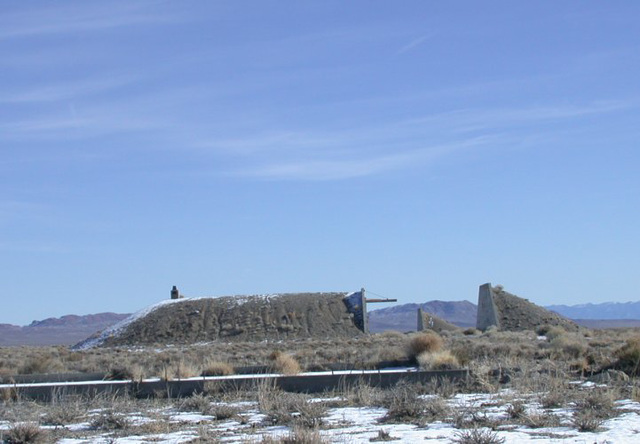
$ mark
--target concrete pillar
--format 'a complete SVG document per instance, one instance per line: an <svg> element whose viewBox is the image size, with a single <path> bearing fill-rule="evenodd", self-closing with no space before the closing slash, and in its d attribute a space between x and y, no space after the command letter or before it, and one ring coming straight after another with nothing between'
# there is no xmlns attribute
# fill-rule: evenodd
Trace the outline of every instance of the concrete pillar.
<svg viewBox="0 0 640 444"><path fill-rule="evenodd" d="M422 309L423 308L418 308L417 313L417 331L419 332L424 330L424 313Z"/></svg>
<svg viewBox="0 0 640 444"><path fill-rule="evenodd" d="M498 313L493 298L493 293L491 283L487 283L479 286L478 304L476 328L479 330L483 331L492 326L500 328Z"/></svg>
<svg viewBox="0 0 640 444"><path fill-rule="evenodd" d="M362 315L363 333L368 334L369 332L368 317L366 301L365 293L365 289L361 287L361 299Z"/></svg>

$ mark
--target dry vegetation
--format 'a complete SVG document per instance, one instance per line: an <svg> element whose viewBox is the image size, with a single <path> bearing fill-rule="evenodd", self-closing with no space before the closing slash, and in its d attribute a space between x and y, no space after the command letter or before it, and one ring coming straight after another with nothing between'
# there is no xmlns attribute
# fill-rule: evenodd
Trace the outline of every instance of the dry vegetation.
<svg viewBox="0 0 640 444"><path fill-rule="evenodd" d="M607 330L582 330L578 332L566 332L559 328L542 326L538 331L506 332L491 330L484 333L474 332L445 333L441 336L433 332L404 334L393 332L344 339L302 339L287 341L262 342L258 348L253 342L214 343L171 347L101 348L84 351L72 351L64 347L0 347L0 380L8 382L16 375L51 373L100 373L111 379L138 380L151 377L178 379L202 375L209 376L234 374L249 366L251 371L260 370L291 374L307 371L347 368L375 368L382 362L415 362L425 369L443 369L469 367L482 382L488 378L505 380L526 372L555 371L569 375L590 376L609 370L621 371L634 378L640 371L640 332L633 329Z"/></svg>
<svg viewBox="0 0 640 444"><path fill-rule="evenodd" d="M36 348L0 348L0 377L6 382L16 375L27 373L83 372L108 374L109 378L137 380L152 376L171 379L202 375L230 375L249 365L254 369L289 374L312 370L323 370L340 364L353 368L373 368L383 361L412 362L425 369L470 368L471 378L463 383L453 384L445 380L422 386L400 386L384 390L361 384L344 388L326 396L328 402L311 402L310 396L283 392L265 384L251 390L223 393L214 390L185 399L161 399L141 400L125 397L62 397L46 404L21 399L19 392L9 389L0 390L0 421L10 425L0 432L0 442L52 442L65 437L83 437L105 433L112 437L171 432L181 426L177 421L166 421L171 412L196 412L206 416L211 423L233 420L243 425L248 420L240 407L222 403L230 400L254 402L263 417L259 426L286 425L292 432L280 440L267 436L261 442L324 442L318 431L327 426L326 419L328 409L337 405L377 407L386 409L380 424L409 423L422 425L435 421L450 422L460 429L455 442L502 442L492 431L506 424L525 426L532 429L562 424L580 432L599 431L604 421L617 415L615 401L621 399L640 399L640 385L636 378L640 370L640 332L632 329L567 332L557 327L543 327L534 332L504 332L493 330L486 332L421 333L403 334L392 332L343 340L294 340L286 342L242 343L214 343L185 347L139 348L109 348L84 351L71 351L62 347ZM505 417L499 420L491 419L475 408L452 408L451 399L457 393L500 393L501 388L510 388L515 395L496 397L496 403L504 407ZM607 385L587 391L571 381L592 380ZM198 443L217 439L207 427L203 426ZM132 420L132 413L144 411L150 419L141 423ZM66 426L81 422L90 425L82 432L74 432ZM565 408L572 412L569 418L558 417L554 410ZM531 403L538 405L540 410L530 410ZM384 440L382 429L377 440Z"/></svg>

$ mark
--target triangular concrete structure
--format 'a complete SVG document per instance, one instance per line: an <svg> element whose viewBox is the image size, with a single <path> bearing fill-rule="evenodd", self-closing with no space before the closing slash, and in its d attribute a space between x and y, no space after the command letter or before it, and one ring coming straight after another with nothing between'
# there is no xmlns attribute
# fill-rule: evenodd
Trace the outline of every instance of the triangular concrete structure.
<svg viewBox="0 0 640 444"><path fill-rule="evenodd" d="M572 321L558 314L534 304L527 300L507 292L500 286L493 287L488 283L480 286L478 300L477 328L483 331L492 326L505 331L515 331L534 330L541 325L551 325L561 327L567 331L576 331L580 328Z"/></svg>

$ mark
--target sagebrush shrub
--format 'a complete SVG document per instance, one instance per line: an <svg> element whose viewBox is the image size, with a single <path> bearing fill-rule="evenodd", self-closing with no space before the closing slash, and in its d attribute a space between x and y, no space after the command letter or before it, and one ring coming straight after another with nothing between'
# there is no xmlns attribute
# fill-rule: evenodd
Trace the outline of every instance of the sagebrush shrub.
<svg viewBox="0 0 640 444"><path fill-rule="evenodd" d="M544 335L545 336L546 336L549 341L551 341L556 338L565 334L566 334L566 332L563 328L556 326L550 326L546 331Z"/></svg>
<svg viewBox="0 0 640 444"><path fill-rule="evenodd" d="M12 425L6 433L2 437L4 438L4 442L8 444L16 444L39 443L46 441L46 432L41 429L37 423L20 423Z"/></svg>
<svg viewBox="0 0 640 444"><path fill-rule="evenodd" d="M299 363L290 355L279 351L275 351L270 357L271 361L272 361L270 367L272 371L286 375L294 375L300 373L301 369Z"/></svg>
<svg viewBox="0 0 640 444"><path fill-rule="evenodd" d="M37 355L29 358L25 364L19 368L18 373L21 374L43 374L59 372L65 369L61 362L57 357L45 355Z"/></svg>
<svg viewBox="0 0 640 444"><path fill-rule="evenodd" d="M462 444L501 444L505 442L505 438L498 437L497 433L485 428L475 428L457 432L452 441L453 443Z"/></svg>
<svg viewBox="0 0 640 444"><path fill-rule="evenodd" d="M207 396L203 394L195 394L190 397L183 399L178 408L182 411L199 412L205 414L209 414L210 409L211 405L211 399Z"/></svg>
<svg viewBox="0 0 640 444"><path fill-rule="evenodd" d="M421 418L425 410L425 400L419 397L415 389L407 385L400 384L388 391L385 403L388 410L386 414L381 420L383 422L399 422L415 420Z"/></svg>
<svg viewBox="0 0 640 444"><path fill-rule="evenodd" d="M421 354L426 353L433 353L441 350L443 346L443 341L441 337L435 333L431 332L427 332L415 336L410 339L408 345L408 352L411 358L415 358Z"/></svg>
<svg viewBox="0 0 640 444"><path fill-rule="evenodd" d="M636 336L628 339L624 345L614 353L616 360L613 365L616 369L621 370L631 376L640 376L640 337Z"/></svg>
<svg viewBox="0 0 640 444"><path fill-rule="evenodd" d="M423 352L417 356L417 361L421 369L428 370L449 370L456 369L460 367L458 360L449 350L442 350L441 351L431 352Z"/></svg>
<svg viewBox="0 0 640 444"><path fill-rule="evenodd" d="M92 429L105 431L122 430L129 428L132 424L131 420L126 416L110 411L103 411L92 419L90 424Z"/></svg>
<svg viewBox="0 0 640 444"><path fill-rule="evenodd" d="M581 432L594 432L598 430L601 426L604 421L604 419L596 414L594 410L588 411L578 411L574 413L571 419L571 424L575 427Z"/></svg>
<svg viewBox="0 0 640 444"><path fill-rule="evenodd" d="M563 354L567 357L575 359L582 357L588 348L583 339L576 335L567 333L555 337L551 340L550 344L553 349Z"/></svg>

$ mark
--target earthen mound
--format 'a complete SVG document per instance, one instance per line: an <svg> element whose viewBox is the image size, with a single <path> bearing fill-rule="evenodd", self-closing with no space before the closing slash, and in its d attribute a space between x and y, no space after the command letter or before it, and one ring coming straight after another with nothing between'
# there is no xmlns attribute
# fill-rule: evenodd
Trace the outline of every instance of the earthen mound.
<svg viewBox="0 0 640 444"><path fill-rule="evenodd" d="M83 341L74 348L82 349L98 346L112 346L154 344L186 344L221 340L228 341L251 341L274 340L307 337L352 337L363 333L354 323L354 316L347 303L349 293L299 293L291 294L244 296L231 296L212 298L196 298L167 300L143 310L96 336Z"/></svg>
<svg viewBox="0 0 640 444"><path fill-rule="evenodd" d="M448 322L443 319L438 317L431 313L425 311L421 309L418 309L418 320L417 329L418 331L431 330L440 333L444 331L456 331L461 330L460 327Z"/></svg>
<svg viewBox="0 0 640 444"><path fill-rule="evenodd" d="M567 331L576 331L580 328L576 323L556 313L532 303L526 299L517 296L507 292L500 286L490 288L497 313L500 330L509 331L513 331L534 330L538 327L545 325L559 326Z"/></svg>

